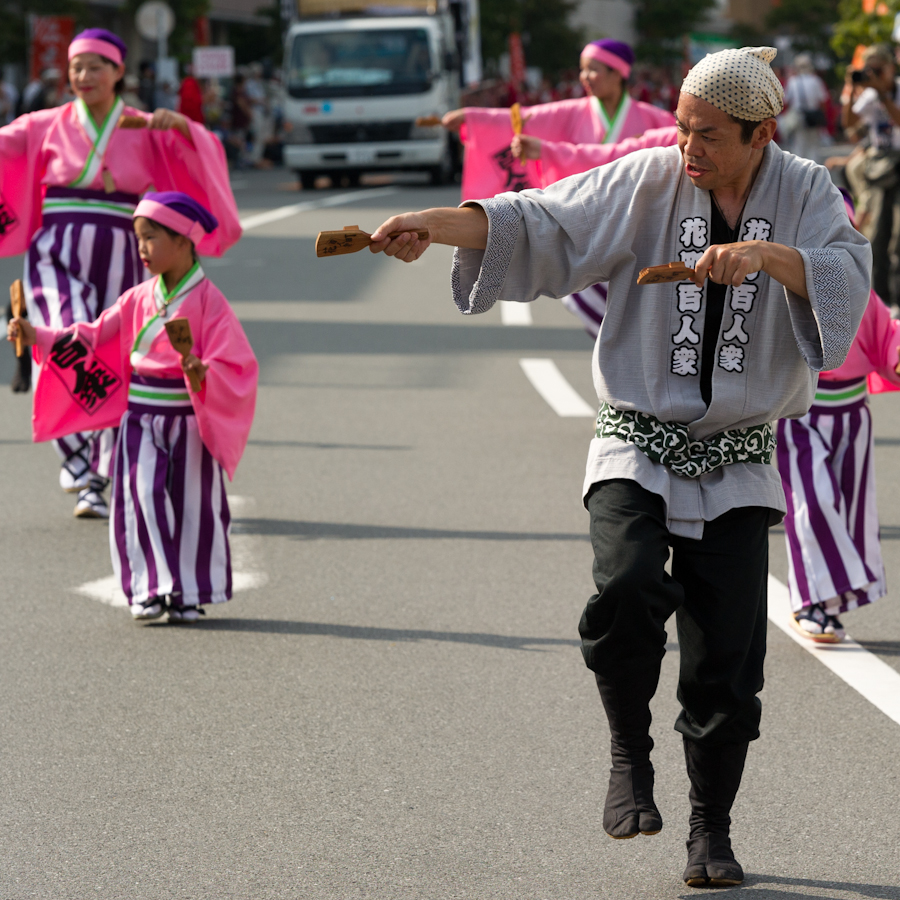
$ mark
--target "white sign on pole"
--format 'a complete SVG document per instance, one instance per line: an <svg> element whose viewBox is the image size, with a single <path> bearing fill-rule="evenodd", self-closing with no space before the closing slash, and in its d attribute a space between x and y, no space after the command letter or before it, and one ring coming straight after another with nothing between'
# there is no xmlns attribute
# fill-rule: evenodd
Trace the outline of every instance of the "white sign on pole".
<svg viewBox="0 0 900 900"><path fill-rule="evenodd" d="M198 78L226 78L234 76L234 48L230 46L217 46L213 47L194 47L192 59L193 69L193 75Z"/></svg>
<svg viewBox="0 0 900 900"><path fill-rule="evenodd" d="M161 34L164 38L168 38L175 26L175 15L171 7L161 0L146 0L138 9L135 15L135 23L138 31L146 40L158 40Z"/></svg>

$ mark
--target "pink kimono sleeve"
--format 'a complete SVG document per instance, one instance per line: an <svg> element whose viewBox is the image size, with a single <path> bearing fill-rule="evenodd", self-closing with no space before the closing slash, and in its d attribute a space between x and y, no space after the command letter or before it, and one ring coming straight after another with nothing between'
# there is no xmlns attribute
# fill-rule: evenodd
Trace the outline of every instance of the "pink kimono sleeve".
<svg viewBox="0 0 900 900"><path fill-rule="evenodd" d="M28 248L31 238L40 226L43 190L41 156L42 143L47 131L59 113L57 108L21 116L8 125L0 128L0 256L13 256L24 252Z"/></svg>
<svg viewBox="0 0 900 900"><path fill-rule="evenodd" d="M152 181L157 191L177 190L189 194L209 209L219 221L219 227L200 241L197 250L202 255L220 256L241 237L242 232L236 202L231 188L226 158L221 142L203 126L188 119L191 137L190 143L180 132L174 130L162 131L153 129L150 133L150 155L149 164Z"/></svg>
<svg viewBox="0 0 900 900"><path fill-rule="evenodd" d="M208 284L202 308L202 320L192 325L195 336L194 352L208 367L200 392L191 396L201 438L205 446L232 479L245 448L254 416L258 381L258 364L241 324L223 296L214 285Z"/></svg>
<svg viewBox="0 0 900 900"><path fill-rule="evenodd" d="M870 393L880 393L900 390L900 376L894 371L900 360L900 321L893 319L887 306L873 290L856 338L873 369L868 379Z"/></svg>
<svg viewBox="0 0 900 900"><path fill-rule="evenodd" d="M37 342L33 349L33 361L40 366L40 373L34 395L32 421L34 442L45 441L82 431L98 430L118 425L127 407L128 383L130 372L128 360L129 335L124 327L126 317L121 304L127 293L92 323L79 323L58 331L37 327Z"/></svg>
<svg viewBox="0 0 900 900"><path fill-rule="evenodd" d="M649 148L671 146L677 144L677 128L671 125L661 128L655 128L647 131L639 137L629 138L614 144L574 144L562 142L543 141L541 147L541 161L543 169L544 187L565 177L587 171L598 166L604 165L636 151Z"/></svg>

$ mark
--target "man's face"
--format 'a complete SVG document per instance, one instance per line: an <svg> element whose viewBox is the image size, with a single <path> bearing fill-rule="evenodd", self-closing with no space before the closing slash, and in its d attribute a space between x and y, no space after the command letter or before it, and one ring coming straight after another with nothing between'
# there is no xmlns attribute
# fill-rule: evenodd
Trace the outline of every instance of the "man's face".
<svg viewBox="0 0 900 900"><path fill-rule="evenodd" d="M725 113L704 100L682 92L679 97L676 115L678 130L678 144L681 151L686 173L696 187L712 191L741 181L748 169L752 168L754 159L754 149L760 149L767 141L758 146L759 141L754 140L747 144L741 143L741 127Z"/></svg>

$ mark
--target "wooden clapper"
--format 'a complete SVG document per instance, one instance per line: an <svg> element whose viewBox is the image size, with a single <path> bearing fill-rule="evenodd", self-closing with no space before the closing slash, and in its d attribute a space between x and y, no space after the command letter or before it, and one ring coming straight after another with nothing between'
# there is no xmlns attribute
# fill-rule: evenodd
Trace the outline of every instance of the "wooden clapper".
<svg viewBox="0 0 900 900"><path fill-rule="evenodd" d="M11 310L14 317L21 317L25 315L25 303L23 283L21 279L16 279L10 287ZM24 351L21 330L15 342L16 348L16 356L21 357Z"/></svg>
<svg viewBox="0 0 900 900"><path fill-rule="evenodd" d="M638 285L670 283L694 278L696 273L694 269L688 267L681 261L662 265L649 267L641 270L637 281Z"/></svg>
<svg viewBox="0 0 900 900"><path fill-rule="evenodd" d="M317 257L323 257L354 253L362 250L372 243L371 235L359 229L358 225L344 227L342 231L323 231L318 234L315 247ZM428 230L422 230L404 232L400 231L390 233L388 237L395 238L404 233L415 233L419 240L427 240L429 236Z"/></svg>
<svg viewBox="0 0 900 900"><path fill-rule="evenodd" d="M520 104L517 102L510 107L510 116L512 129L515 135L521 135L523 130L523 119ZM526 162L526 157L523 149L519 156L519 162L523 164Z"/></svg>
<svg viewBox="0 0 900 900"><path fill-rule="evenodd" d="M171 344L176 351L180 353L183 360L192 352L193 340L190 325L187 318L176 318L165 323L165 328ZM197 394L201 388L201 384L199 376L195 371L191 370L188 375L192 391Z"/></svg>

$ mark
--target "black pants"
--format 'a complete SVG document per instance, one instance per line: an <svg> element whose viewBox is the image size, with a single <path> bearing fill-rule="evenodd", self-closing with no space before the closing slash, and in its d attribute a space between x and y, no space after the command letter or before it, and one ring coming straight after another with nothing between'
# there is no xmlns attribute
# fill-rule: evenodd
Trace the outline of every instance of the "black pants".
<svg viewBox="0 0 900 900"><path fill-rule="evenodd" d="M665 622L675 611L681 656L678 698L683 708L674 728L691 740L713 744L754 740L759 736L761 705L757 695L762 688L766 635L769 509L760 507L737 508L706 524L700 541L670 535L667 526L663 499L627 479L598 483L589 496L590 530L595 557L594 576L597 592L588 602L579 626L586 665L601 678L616 684L626 696L628 683L650 685L650 694L655 691L666 641ZM672 546L672 576L664 570Z"/></svg>

